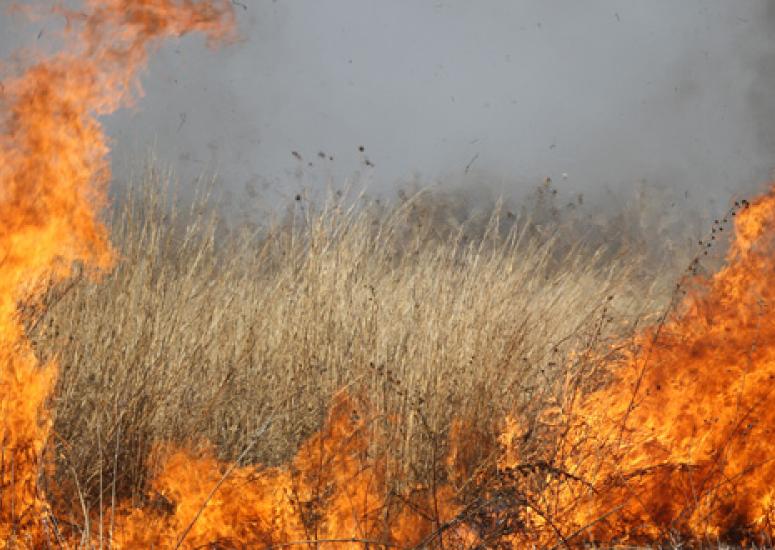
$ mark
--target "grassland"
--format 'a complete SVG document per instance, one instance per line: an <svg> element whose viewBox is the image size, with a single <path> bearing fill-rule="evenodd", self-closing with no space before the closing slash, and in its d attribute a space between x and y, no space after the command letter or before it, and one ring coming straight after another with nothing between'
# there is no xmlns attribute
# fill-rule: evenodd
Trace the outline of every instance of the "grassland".
<svg viewBox="0 0 775 550"><path fill-rule="evenodd" d="M155 467L158 442L173 442L193 449L211 443L220 458L269 465L286 462L305 438L320 428L335 392L345 389L375 412L378 450L394 457L387 481L398 489L445 479L446 435L462 422L481 444L466 449L471 469L492 459L503 418L515 414L536 424L523 446L540 445L540 412L562 402L567 391L580 391L606 382L605 356L615 352L637 328L669 307L671 291L692 253L690 230L672 227L662 206L642 197L613 212L592 212L576 202L562 205L555 189L545 184L518 206L495 201L475 210L456 193L423 191L385 202L345 191L315 205L300 196L262 224L227 224L209 204L207 195L181 208L163 177L150 170L142 182L130 189L109 214L109 225L118 255L115 270L97 279L85 273L49 290L42 304L28 304L28 328L39 356L59 362L59 381L52 402L55 435L50 447L56 464L53 502L78 502L67 521L78 524L109 498L132 498L140 505L147 497L146 484Z"/></svg>

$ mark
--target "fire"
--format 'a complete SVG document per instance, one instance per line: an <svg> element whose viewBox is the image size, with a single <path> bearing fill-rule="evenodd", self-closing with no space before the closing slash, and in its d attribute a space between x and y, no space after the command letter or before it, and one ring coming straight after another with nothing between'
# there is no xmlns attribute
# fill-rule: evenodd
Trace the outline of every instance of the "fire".
<svg viewBox="0 0 775 550"><path fill-rule="evenodd" d="M614 366L615 379L610 385L567 405L568 430L552 459L556 467L574 479L560 483L556 474L549 476L541 497L553 525L533 513L536 541L563 540L573 545L587 541L638 544L672 538L749 543L770 540L775 518L771 480L775 477L772 440L775 427L775 410L769 405L775 385L775 326L770 308L775 296L771 281L775 273L775 188L770 193L731 211L735 232L723 269L708 279L697 279L673 316L639 335L635 347ZM526 542L520 535L514 542Z"/></svg>
<svg viewBox="0 0 775 550"><path fill-rule="evenodd" d="M304 443L290 465L270 468L218 461L211 449L196 453L158 444L166 459L148 489L148 502L140 509L123 502L105 527L113 548L285 547L325 542L335 548L511 547L654 542L678 536L697 541L757 542L772 537L775 518L773 439L775 408L768 406L775 386L775 325L770 310L775 294L775 190L733 211L735 235L724 268L708 279L697 279L672 316L641 334L612 367L615 379L594 393L572 397L564 406L550 411L557 436L540 462L524 463L519 446L525 435L520 419L509 418L498 441L504 452L495 463L470 475L473 497L457 494L455 476L468 476L464 422L454 427L445 464L446 476L436 485L397 494L387 481L391 457L373 454L375 433L365 408L348 396L339 395L322 430ZM82 12L58 9L68 20L67 49L2 82L0 97L0 385L2 448L0 454L0 537L6 544L35 548L84 542L60 530L40 482L49 466L44 452L51 433L51 415L46 406L56 375L56 364L39 365L24 334L19 305L34 302L47 285L67 277L77 264L96 273L109 269L115 259L99 216L110 175L107 141L97 118L128 104L142 92L136 77L162 39L197 31L214 43L232 38L236 23L227 0L85 0Z"/></svg>
<svg viewBox="0 0 775 550"><path fill-rule="evenodd" d="M291 464L281 468L264 469L223 464L210 456L196 457L182 451L175 451L167 460L161 472L153 482L152 493L169 503L169 509L134 509L118 524L114 547L121 548L175 547L184 537L187 547L198 548L212 546L235 548L245 546L268 548L306 541L326 541L338 548L362 549L365 544L375 547L415 546L432 527L415 515L388 505L385 483L385 460L369 455L371 436L367 419L361 407L344 394L336 398L323 429L304 443Z"/></svg>
<svg viewBox="0 0 775 550"><path fill-rule="evenodd" d="M0 393L2 448L0 455L0 537L5 543L38 548L55 539L49 508L38 482L44 467L42 454L50 433L51 419L45 405L56 376L55 364L39 365L23 333L18 303L34 301L47 284L67 277L76 261L96 271L110 267L113 255L98 214L105 201L105 188L110 176L107 141L96 118L128 103L139 90L136 77L147 61L148 51L162 39L192 31L204 31L211 40L225 39L232 28L232 13L226 1L124 0L88 0L82 13L61 10L71 23L67 50L38 62L19 76L5 79L0 87L0 288Z"/></svg>

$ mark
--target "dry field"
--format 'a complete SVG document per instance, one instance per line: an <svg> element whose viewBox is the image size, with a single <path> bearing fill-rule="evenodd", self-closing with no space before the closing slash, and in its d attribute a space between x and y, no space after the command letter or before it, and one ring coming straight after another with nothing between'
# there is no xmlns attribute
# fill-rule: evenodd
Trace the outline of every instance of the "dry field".
<svg viewBox="0 0 775 550"><path fill-rule="evenodd" d="M111 502L130 500L140 507L155 499L148 485L165 453L158 445L174 443L196 452L213 446L219 459L266 466L285 464L309 436L321 428L335 396L343 391L369 411L371 455L390 457L384 490L396 496L414 488L459 483L492 463L499 450L498 435L507 416L534 422L521 446L526 455L547 442L542 437L542 412L566 402L570 392L584 392L606 383L606 358L618 350L639 325L653 321L670 306L671 291L693 251L687 236L670 242L677 232L657 203L643 196L615 212L595 215L578 205L557 206L556 190L545 183L517 208L496 202L472 211L456 193L419 192L388 203L346 193L333 194L322 205L294 200L271 225L225 227L205 195L182 208L164 177L150 169L141 183L129 189L109 218L111 239L120 255L114 270L96 280L83 274L51 288L42 302L27 305L28 329L38 356L60 363L59 379L50 407L55 416L51 452L56 458L50 498L62 524L82 529ZM451 431L466 431L464 443L450 449Z"/></svg>
<svg viewBox="0 0 775 550"><path fill-rule="evenodd" d="M521 202L488 200L480 190L400 192L391 202L346 190L315 201L301 193L263 218L220 217L205 187L196 201L181 201L166 177L151 168L105 211L111 147L98 118L137 102L138 82L150 56L167 39L200 32L211 46L238 40L234 1L100 0L70 19L58 49L2 76L0 99L0 504L0 545L9 548L91 548L416 550L543 549L622 546L705 547L726 544L770 546L775 529L775 408L770 406L775 388L775 187L755 198L739 200L705 224L690 223L688 195L671 196L650 185L625 204L610 200L601 208L547 181Z"/></svg>

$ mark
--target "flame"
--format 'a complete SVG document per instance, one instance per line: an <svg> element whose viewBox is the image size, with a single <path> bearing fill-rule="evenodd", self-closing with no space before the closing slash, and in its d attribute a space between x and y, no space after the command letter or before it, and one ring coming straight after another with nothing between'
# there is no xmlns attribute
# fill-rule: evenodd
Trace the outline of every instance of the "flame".
<svg viewBox="0 0 775 550"><path fill-rule="evenodd" d="M368 457L367 425L354 402L342 394L334 403L324 428L303 444L291 466L262 470L256 467L237 467L219 462L210 455L198 458L179 450L173 452L152 484L152 493L170 502L170 510L158 512L148 508L132 510L119 529L115 543L118 548L174 547L185 532L187 545L196 548L217 543L231 547L246 544L262 547L293 541L355 538L378 541L389 535L384 508L384 462ZM356 542L342 542L342 548L363 548Z"/></svg>
<svg viewBox="0 0 775 550"><path fill-rule="evenodd" d="M770 310L775 294L771 281L775 274L775 189L733 211L735 235L723 268L710 278L696 280L672 317L638 335L635 346L614 366L615 380L603 389L577 400L567 432L553 460L557 470L570 477L560 482L554 471L539 495L545 507L542 515L533 514L534 541L563 540L573 546L584 542L642 544L678 537L687 540L720 540L732 543L761 543L772 537L775 517L771 480L775 478L773 444L775 409L770 404L775 388L775 323ZM527 542L523 535L510 539L517 547Z"/></svg>
<svg viewBox="0 0 775 550"><path fill-rule="evenodd" d="M51 417L45 406L56 377L56 364L39 365L24 334L18 304L34 301L47 285L70 275L75 261L96 271L109 268L114 258L98 213L105 203L105 189L110 176L107 141L96 118L129 103L140 90L135 79L147 60L148 51L166 36L178 36L190 31L202 31L212 40L225 39L232 28L231 9L225 1L123 0L88 0L82 13L62 11L71 21L67 50L36 63L21 75L5 79L0 86L0 306L0 426L2 448L0 454L0 537L5 543L39 548L54 538L49 507L38 483L44 466L42 455L51 430Z"/></svg>
<svg viewBox="0 0 775 550"><path fill-rule="evenodd" d="M413 500L414 509L391 499L385 476L387 458L370 456L373 434L362 408L344 393L335 398L324 427L303 444L291 464L279 468L239 467L217 461L209 454L197 457L180 450L173 450L152 485L151 493L165 504L158 506L123 510L124 517L117 523L114 548L171 548L185 541L185 547L282 547L288 544L327 542L337 548L354 550L369 547L415 547L437 528L437 523L428 520L422 510L431 508L426 494ZM451 520L457 510L450 487L442 487L436 497L444 513L439 522ZM449 535L450 540L474 540L464 529L458 529Z"/></svg>

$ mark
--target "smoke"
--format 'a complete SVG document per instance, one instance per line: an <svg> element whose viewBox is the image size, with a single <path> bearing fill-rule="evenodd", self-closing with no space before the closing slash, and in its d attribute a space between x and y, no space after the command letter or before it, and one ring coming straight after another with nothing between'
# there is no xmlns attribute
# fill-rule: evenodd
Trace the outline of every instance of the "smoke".
<svg viewBox="0 0 775 550"><path fill-rule="evenodd" d="M757 45L757 52L752 69L754 76L750 90L750 102L760 154L767 158L775 158L775 127L772 123L775 118L775 97L772 92L775 88L775 37L772 32L775 28L775 5L767 2L761 18L762 35L767 38Z"/></svg>
<svg viewBox="0 0 775 550"><path fill-rule="evenodd" d="M775 144L771 90L775 80L775 57L771 34L774 8L765 0L734 4L720 0L629 2L606 0L585 3L495 0L480 5L460 0L413 1L339 0L335 2L248 0L235 2L244 43L226 54L213 55L200 40L187 39L162 51L143 80L149 98L136 109L120 112L106 122L114 143L117 180L127 180L137 159L151 150L186 181L214 171L235 199L259 193L275 199L291 197L304 187L313 189L354 179L377 191L390 190L398 182L413 179L489 187L516 195L549 175L573 193L627 190L642 180L675 188L692 202L750 193L769 176ZM0 23L0 52L4 56L18 46L31 44L52 18L20 26L19 16L4 15Z"/></svg>

